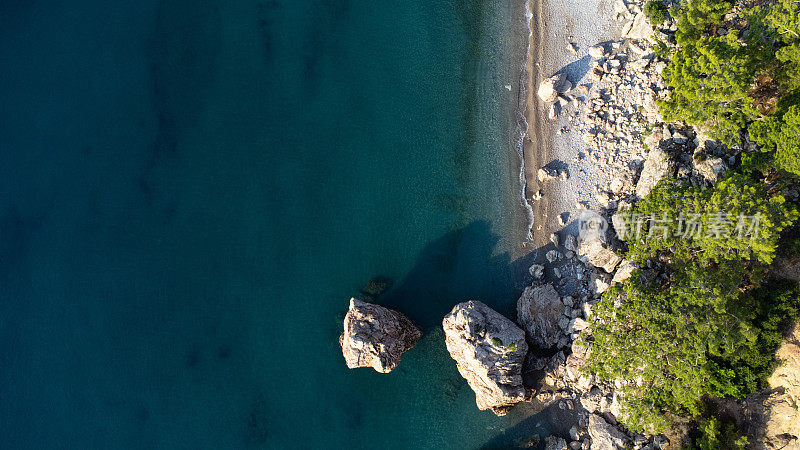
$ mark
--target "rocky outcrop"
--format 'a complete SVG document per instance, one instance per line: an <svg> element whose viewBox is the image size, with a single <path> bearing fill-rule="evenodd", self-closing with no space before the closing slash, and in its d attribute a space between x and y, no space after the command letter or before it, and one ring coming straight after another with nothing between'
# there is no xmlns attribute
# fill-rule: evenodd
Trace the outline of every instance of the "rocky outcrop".
<svg viewBox="0 0 800 450"><path fill-rule="evenodd" d="M545 450L568 450L568 448L566 440L560 437L554 436L549 436L545 442Z"/></svg>
<svg viewBox="0 0 800 450"><path fill-rule="evenodd" d="M664 150L659 147L651 148L644 165L643 169L636 187L636 195L641 199L651 192L658 182L664 178L674 175L675 168L674 164Z"/></svg>
<svg viewBox="0 0 800 450"><path fill-rule="evenodd" d="M800 410L797 406L800 402L800 323L798 323L776 353L776 357L780 360L781 364L767 381L771 390L759 396L748 400L757 405L753 411L755 418L754 422L760 425L750 441L755 443L754 448L761 449L779 449L800 448Z"/></svg>
<svg viewBox="0 0 800 450"><path fill-rule="evenodd" d="M705 180L713 183L717 181L720 175L728 169L727 165L721 158L714 156L707 156L699 152L694 155L693 161L694 163L694 168Z"/></svg>
<svg viewBox="0 0 800 450"><path fill-rule="evenodd" d="M557 170L552 168L546 167L541 167L537 173L537 177L540 182L544 182L552 180L559 179L563 181L568 180L569 176L568 172L564 170Z"/></svg>
<svg viewBox="0 0 800 450"><path fill-rule="evenodd" d="M352 297L349 308L344 320L344 331L339 340L346 363L349 368L370 367L381 373L391 372L400 362L403 353L413 347L422 336L422 331L401 313L381 306L364 302Z"/></svg>
<svg viewBox="0 0 800 450"><path fill-rule="evenodd" d="M607 55L607 51L606 46L602 44L597 44L589 48L588 52L590 56L595 59L600 59Z"/></svg>
<svg viewBox="0 0 800 450"><path fill-rule="evenodd" d="M589 418L589 423L588 430L591 440L591 450L623 450L627 448L631 445L630 439L624 434L600 416L596 414L592 414Z"/></svg>
<svg viewBox="0 0 800 450"><path fill-rule="evenodd" d="M537 175L539 182L544 182L556 179L558 176L558 172L553 169L545 168L543 167L538 170Z"/></svg>
<svg viewBox="0 0 800 450"><path fill-rule="evenodd" d="M627 260L623 260L618 267L612 279L611 285L623 282L631 277L632 273L638 267L631 262Z"/></svg>
<svg viewBox="0 0 800 450"><path fill-rule="evenodd" d="M558 325L563 316L564 306L559 295L550 283L545 285L527 287L517 302L517 320L524 329L532 344L541 349L548 349L556 346L562 336L562 330Z"/></svg>
<svg viewBox="0 0 800 450"><path fill-rule="evenodd" d="M529 271L530 275L536 280L541 280L544 276L544 270L546 268L542 265L536 264L534 264L530 266Z"/></svg>
<svg viewBox="0 0 800 450"><path fill-rule="evenodd" d="M596 267L601 268L609 273L613 273L618 264L622 261L621 257L611 250L603 246L602 242L598 239L587 239L580 242L579 254L587 259L588 262Z"/></svg>
<svg viewBox="0 0 800 450"><path fill-rule="evenodd" d="M571 89L571 85L567 79L565 73L560 73L542 81L537 92L540 99L548 103L553 102L557 99L559 94L569 91Z"/></svg>
<svg viewBox="0 0 800 450"><path fill-rule="evenodd" d="M523 331L511 321L479 301L469 301L456 305L443 321L443 327L446 338L446 346L452 358L456 361L459 372L466 380L475 393L477 406L481 410L491 409L496 415L505 415L514 404L524 400L526 396L522 381L522 367L528 348Z"/></svg>
<svg viewBox="0 0 800 450"><path fill-rule="evenodd" d="M639 12L636 16L633 21L626 25L624 35L625 39L634 39L638 40L645 39L649 39L653 33L653 29L643 12Z"/></svg>

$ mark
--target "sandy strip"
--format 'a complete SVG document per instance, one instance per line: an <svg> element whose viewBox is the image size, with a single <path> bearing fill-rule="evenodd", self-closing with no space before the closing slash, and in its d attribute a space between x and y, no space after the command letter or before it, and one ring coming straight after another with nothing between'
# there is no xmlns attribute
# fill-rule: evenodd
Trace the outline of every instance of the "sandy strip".
<svg viewBox="0 0 800 450"><path fill-rule="evenodd" d="M579 132L557 133L564 127L571 128L567 117L575 110L570 105L554 121L548 118L548 105L541 102L536 93L540 81L557 72L564 71L572 85L590 84L589 71L591 60L587 51L592 45L618 38L623 23L616 20L611 0L528 0L528 7L531 14L531 35L525 75L525 116L528 123L528 131L523 143L526 186L526 197L533 210L534 223L532 228L533 242L531 249L537 249L547 244L551 233L565 228L559 221L559 214L569 212L567 229L575 234L577 226L573 221L578 213L577 201L590 201L595 185L606 183L601 173L593 173L584 166L579 167L575 161L579 152L585 152L586 146ZM539 183L537 176L538 169L556 160L565 163L570 174L569 180ZM577 44L578 50L574 53L568 50L570 42ZM543 196L540 200L533 200L534 195L541 190Z"/></svg>

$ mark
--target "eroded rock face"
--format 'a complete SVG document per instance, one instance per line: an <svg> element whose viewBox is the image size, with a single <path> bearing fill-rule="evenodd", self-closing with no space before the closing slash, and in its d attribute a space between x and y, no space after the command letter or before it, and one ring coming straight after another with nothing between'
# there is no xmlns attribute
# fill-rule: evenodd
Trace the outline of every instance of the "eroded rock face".
<svg viewBox="0 0 800 450"><path fill-rule="evenodd" d="M596 414L592 414L589 418L589 422L588 431L591 438L591 450L622 450L627 448L631 443L628 437L616 428L611 425L600 416Z"/></svg>
<svg viewBox="0 0 800 450"><path fill-rule="evenodd" d="M446 346L452 358L456 361L459 372L466 380L476 395L476 403L480 410L490 409L498 415L504 415L515 404L525 399L525 391L522 381L522 367L528 348L523 331L511 321L479 301L469 301L456 305L443 321L443 327L446 338Z"/></svg>
<svg viewBox="0 0 800 450"><path fill-rule="evenodd" d="M665 177L673 176L675 171L675 166L673 162L664 150L659 147L651 148L644 165L643 169L636 187L636 193L639 198L642 198L649 194L658 182Z"/></svg>
<svg viewBox="0 0 800 450"><path fill-rule="evenodd" d="M564 310L564 306L559 295L550 283L539 286L531 286L526 288L517 303L517 319L524 329L533 345L542 349L556 347L563 333L558 324Z"/></svg>
<svg viewBox="0 0 800 450"><path fill-rule="evenodd" d="M621 257L611 250L606 248L599 239L587 239L580 242L579 254L586 257L589 263L604 270L609 273L613 273L618 264L622 261Z"/></svg>
<svg viewBox="0 0 800 450"><path fill-rule="evenodd" d="M703 156L697 156L693 159L695 170L709 182L716 182L722 173L726 171L728 168L727 164L719 157L701 155Z"/></svg>
<svg viewBox="0 0 800 450"><path fill-rule="evenodd" d="M399 363L403 353L413 347L422 336L422 331L415 325L402 313L377 305L351 298L349 309L344 320L344 331L339 340L346 363L349 368L370 367L381 373L391 372Z"/></svg>
<svg viewBox="0 0 800 450"><path fill-rule="evenodd" d="M621 264L618 267L611 284L621 283L630 278L633 272L637 267L636 265L631 262L627 260L623 260Z"/></svg>

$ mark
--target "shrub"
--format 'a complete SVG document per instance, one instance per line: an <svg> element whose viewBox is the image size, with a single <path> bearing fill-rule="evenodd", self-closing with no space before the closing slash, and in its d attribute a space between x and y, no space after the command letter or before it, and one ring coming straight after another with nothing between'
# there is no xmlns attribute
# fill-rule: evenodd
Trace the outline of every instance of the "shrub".
<svg viewBox="0 0 800 450"><path fill-rule="evenodd" d="M673 10L672 16L676 18L677 24L676 41L679 45L684 46L689 45L698 40L709 25L720 23L722 16L730 10L732 5L730 1L724 0L688 0L681 3L680 7Z"/></svg>
<svg viewBox="0 0 800 450"><path fill-rule="evenodd" d="M637 270L627 281L610 289L596 306L590 320L593 343L588 368L609 381L620 381L624 387L620 390L621 421L636 431L658 432L668 426L663 413L698 415L702 396L743 397L761 388L774 367L774 353L781 340L781 328L800 310L800 297L794 284L775 282L761 286L764 267L774 258L781 233L799 214L779 196L769 196L761 185L743 174L733 174L706 190L672 181L662 182L632 209L632 214L670 219L696 213L699 223L706 223L721 212L735 215L761 215L762 219L753 239L702 234L689 237L675 236L681 223L666 219L663 224L666 235L629 239L629 257L644 267L647 260L658 259L666 277L657 277L653 270ZM732 233L736 225L732 222L726 225Z"/></svg>
<svg viewBox="0 0 800 450"><path fill-rule="evenodd" d="M775 53L775 57L782 63L779 72L779 78L787 91L800 90L800 8L795 0L781 0L769 7L768 12L764 20L766 25L772 30L774 38L778 41L781 46Z"/></svg>
<svg viewBox="0 0 800 450"><path fill-rule="evenodd" d="M791 282L770 284L750 292L741 293L743 282L748 282L748 275L736 261L718 265L702 263L696 260L675 260L672 265L673 273L667 284L648 279L639 271L627 281L610 289L596 306L591 321L594 342L588 368L607 381L619 380L622 384L620 391L621 421L631 429L650 433L662 431L667 424L662 414L667 413L698 415L701 400L705 395L743 397L762 387L775 366L774 353L780 343L782 326L796 317L800 303L796 285Z"/></svg>
<svg viewBox="0 0 800 450"><path fill-rule="evenodd" d="M747 438L737 434L733 423L724 423L716 418L712 417L699 427L700 435L691 448L694 450L743 450L748 448L749 443Z"/></svg>
<svg viewBox="0 0 800 450"><path fill-rule="evenodd" d="M644 13L651 24L655 26L659 25L666 21L668 17L668 11L666 6L659 0L649 0L646 4L644 8Z"/></svg>

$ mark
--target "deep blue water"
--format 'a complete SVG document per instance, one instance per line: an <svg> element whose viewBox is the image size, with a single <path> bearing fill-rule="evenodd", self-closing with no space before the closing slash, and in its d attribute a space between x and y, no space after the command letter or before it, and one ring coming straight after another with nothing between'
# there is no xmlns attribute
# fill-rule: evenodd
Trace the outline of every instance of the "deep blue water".
<svg viewBox="0 0 800 450"><path fill-rule="evenodd" d="M515 96L514 50L509 40L517 21L511 1L453 0L364 1L346 0L140 0L135 2L6 0L0 4L0 417L0 448L471 448L508 445L530 433L524 406L503 419L476 409L473 395L447 354L439 322L456 302L479 298L511 317L525 263L515 260L521 240L516 157L512 150ZM375 275L391 277L396 283L380 302L401 309L426 329L426 335L391 375L346 368L337 343L349 297Z"/></svg>

